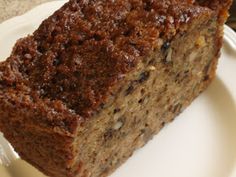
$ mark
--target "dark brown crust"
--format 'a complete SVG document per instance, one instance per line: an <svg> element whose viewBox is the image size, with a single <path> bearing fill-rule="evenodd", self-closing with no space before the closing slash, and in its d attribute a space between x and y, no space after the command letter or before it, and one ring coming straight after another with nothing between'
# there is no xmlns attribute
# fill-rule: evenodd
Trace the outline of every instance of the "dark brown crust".
<svg viewBox="0 0 236 177"><path fill-rule="evenodd" d="M153 49L158 48L158 39L170 40L175 34L184 29L185 24L190 23L192 19L198 18L199 14L206 13L210 15L211 11L207 8L202 7L192 3L187 0L183 1L177 0L143 1L132 0L102 1L81 1L72 0L46 20L33 35L18 41L11 55L6 62L2 63L0 68L1 72L1 85L3 93L1 93L2 100L14 102L22 104L34 105L28 101L23 102L17 98L26 96L33 102L35 107L39 107L44 102L53 109L59 106L74 116L72 123L80 116L80 120L92 116L94 112L105 102L107 96L112 92L111 88L130 71L135 68L136 64L145 58ZM49 118L57 122L57 116ZM62 117L67 117L65 113Z"/></svg>
<svg viewBox="0 0 236 177"><path fill-rule="evenodd" d="M227 19L228 15L228 11L233 2L233 0L196 0L199 5L207 7L211 9L217 13L218 14L218 18L219 22L221 25L224 24L226 19Z"/></svg>
<svg viewBox="0 0 236 177"><path fill-rule="evenodd" d="M204 8L193 3L188 0L183 1L181 0L139 1L135 0L99 1L81 1L72 0L46 20L33 35L18 41L11 55L6 62L1 64L1 83L3 100L9 100L22 104L22 100L18 100L19 94L22 96L29 96L29 100L33 100L35 107L41 106L41 102L46 102L53 109L59 105L73 114L75 113L83 119L92 115L105 100L111 91L110 89L131 70L135 67L138 62L145 59L149 52L158 47L158 38L166 39L171 39L176 33L184 29L183 26L202 13L210 12L208 8ZM14 92L18 92L10 94L11 98L4 98L5 92L9 96L8 92ZM219 3L210 3L211 7L219 7ZM228 6L230 1L224 4ZM55 122L58 116L55 116ZM28 101L26 104L31 105Z"/></svg>

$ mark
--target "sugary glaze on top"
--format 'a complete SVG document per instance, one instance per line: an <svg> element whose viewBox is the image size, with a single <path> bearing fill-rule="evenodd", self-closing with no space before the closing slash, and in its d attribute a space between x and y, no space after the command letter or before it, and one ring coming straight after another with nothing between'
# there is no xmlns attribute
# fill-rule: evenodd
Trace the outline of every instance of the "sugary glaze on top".
<svg viewBox="0 0 236 177"><path fill-rule="evenodd" d="M41 24L39 28L31 36L21 39L17 42L11 55L6 62L1 63L0 68L0 100L4 102L4 100L16 104L38 107L43 111L60 112L60 117L55 112L55 116L49 116L52 121L58 119L68 121L69 117L83 120L91 116L104 101L111 91L111 89L117 82L125 77L125 74L134 69L137 63L142 60L152 51L158 47L158 39L170 40L180 31L182 26L189 23L203 13L207 15L211 14L212 10L202 6L193 0L71 0ZM211 2L210 7L215 10L215 4ZM227 5L227 9L229 0L225 0Z"/></svg>

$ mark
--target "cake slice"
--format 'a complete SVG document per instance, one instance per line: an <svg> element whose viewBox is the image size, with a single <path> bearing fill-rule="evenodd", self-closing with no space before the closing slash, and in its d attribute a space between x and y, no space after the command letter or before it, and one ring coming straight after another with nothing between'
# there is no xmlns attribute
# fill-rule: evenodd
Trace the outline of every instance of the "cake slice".
<svg viewBox="0 0 236 177"><path fill-rule="evenodd" d="M18 40L9 58L0 64L0 129L21 157L49 176L54 177L104 177L110 174L130 157L135 150L143 146L167 123L171 121L191 103L200 93L206 89L214 77L222 43L223 25L227 17L231 0L207 0L203 1L185 0L71 0L43 22L33 34L25 38Z"/></svg>

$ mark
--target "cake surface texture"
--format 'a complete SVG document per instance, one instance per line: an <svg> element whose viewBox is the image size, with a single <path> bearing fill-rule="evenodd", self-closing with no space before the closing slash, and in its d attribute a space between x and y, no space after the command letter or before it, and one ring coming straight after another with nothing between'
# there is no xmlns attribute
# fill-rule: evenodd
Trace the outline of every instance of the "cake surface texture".
<svg viewBox="0 0 236 177"><path fill-rule="evenodd" d="M10 56L5 61L0 63L0 129L19 155L25 160L47 175L53 177L105 177L109 175L129 158L135 150L145 145L165 124L170 122L190 104L201 92L205 90L214 78L222 44L223 26L228 16L228 10L233 1L230 0L71 0L44 21L34 33L17 41Z"/></svg>

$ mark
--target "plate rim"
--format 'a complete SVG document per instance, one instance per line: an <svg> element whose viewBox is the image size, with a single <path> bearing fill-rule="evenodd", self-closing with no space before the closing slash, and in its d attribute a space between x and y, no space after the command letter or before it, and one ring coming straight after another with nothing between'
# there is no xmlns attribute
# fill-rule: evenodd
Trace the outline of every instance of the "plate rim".
<svg viewBox="0 0 236 177"><path fill-rule="evenodd" d="M15 24L24 24L22 25L29 23L28 21L29 21L35 18L35 16L39 11L45 10L45 8L46 6L51 7L53 3L54 7L56 2L57 6L60 6L67 2L69 0L57 0L55 1L44 3L35 7L23 14L18 16L13 17L7 20L0 23L0 32L1 36L3 34L4 36L4 29L6 29L10 27L14 27L18 25ZM231 48L232 50L236 51L236 34L229 26L225 25L224 28L225 32L224 39ZM235 164L235 169L232 169L232 172L236 171L236 166ZM34 15L32 15L33 13Z"/></svg>

